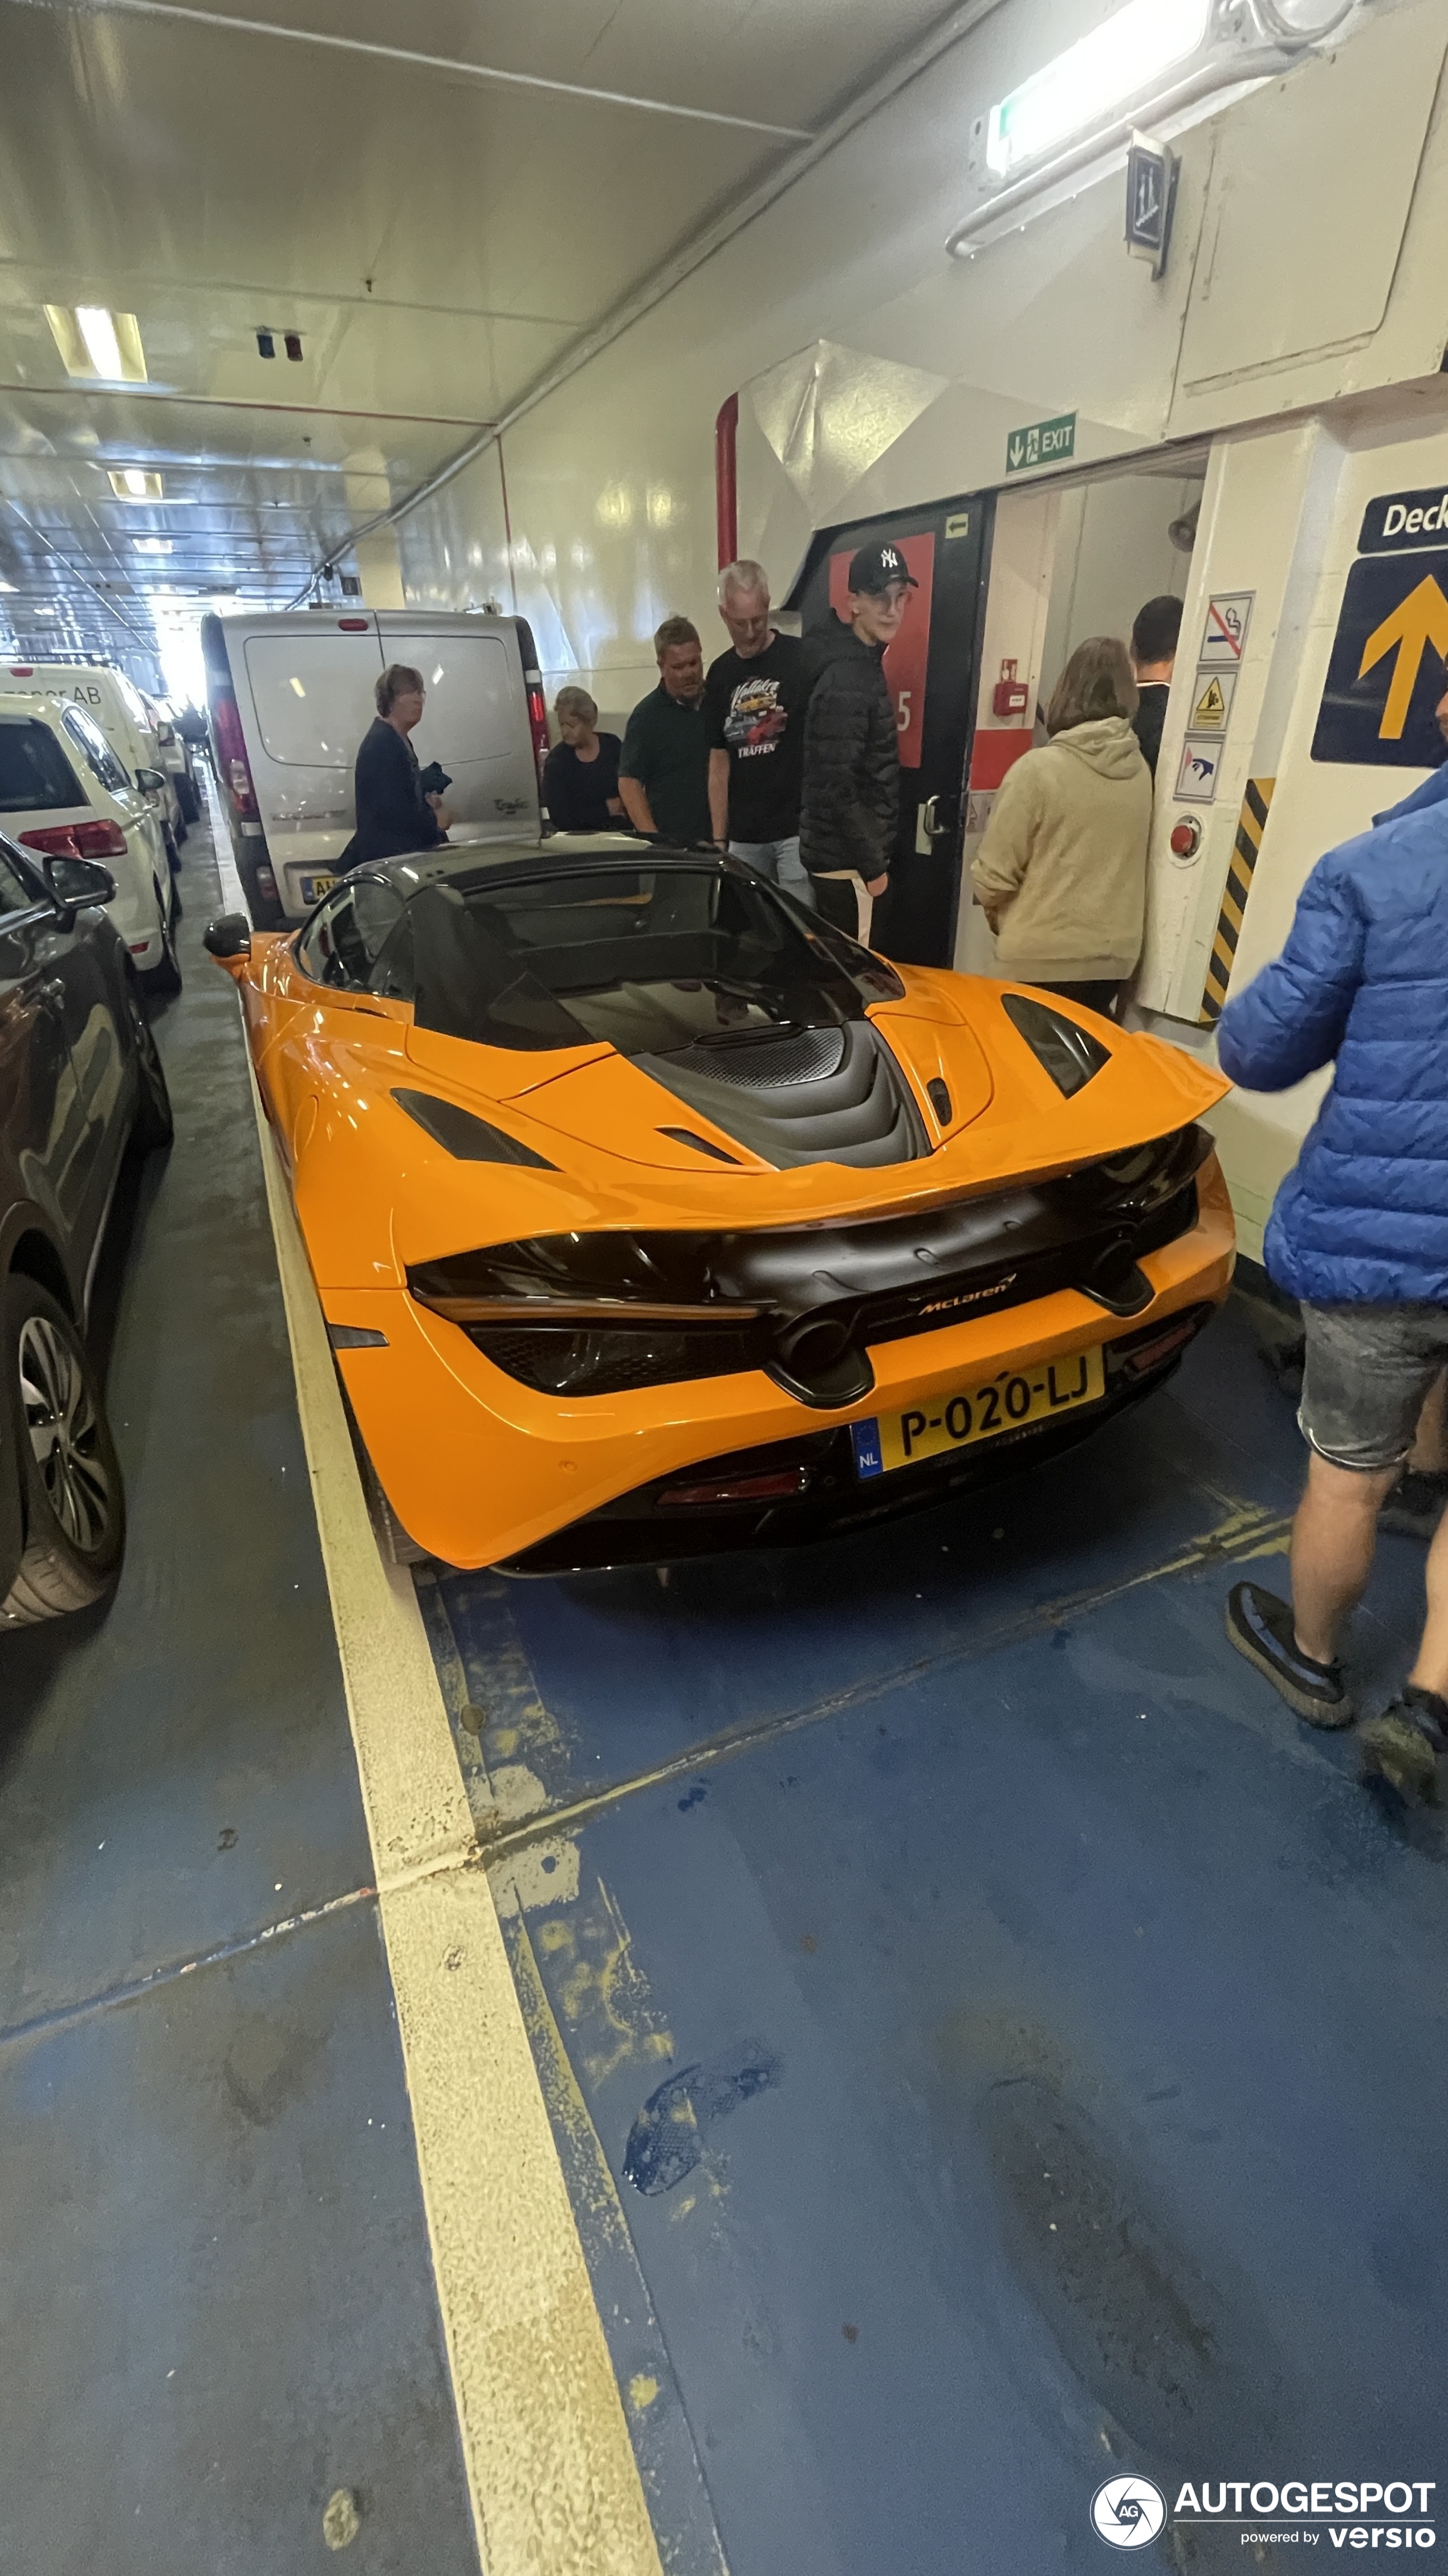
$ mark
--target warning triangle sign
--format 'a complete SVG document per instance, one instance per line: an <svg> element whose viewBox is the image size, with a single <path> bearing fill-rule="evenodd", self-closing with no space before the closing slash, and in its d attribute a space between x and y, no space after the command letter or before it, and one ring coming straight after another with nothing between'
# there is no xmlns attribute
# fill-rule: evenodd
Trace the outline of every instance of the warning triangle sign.
<svg viewBox="0 0 1448 2576"><path fill-rule="evenodd" d="M1202 729L1217 729L1226 725L1227 701L1219 679L1211 677L1197 699L1192 718L1192 726Z"/></svg>

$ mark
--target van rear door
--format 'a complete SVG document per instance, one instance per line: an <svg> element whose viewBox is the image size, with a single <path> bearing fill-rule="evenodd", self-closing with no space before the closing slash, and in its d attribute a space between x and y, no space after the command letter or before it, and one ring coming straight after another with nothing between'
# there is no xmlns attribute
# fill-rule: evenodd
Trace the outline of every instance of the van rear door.
<svg viewBox="0 0 1448 2576"><path fill-rule="evenodd" d="M377 617L383 661L410 664L422 672L426 693L423 719L410 739L423 769L435 760L451 778L444 799L454 821L453 840L525 836L540 830L538 782L517 622L511 619L485 620L474 614L450 618L433 613L409 618L405 611L382 612Z"/></svg>
<svg viewBox="0 0 1448 2576"><path fill-rule="evenodd" d="M383 663L375 618L360 614L343 620L305 615L258 620L255 629L237 638L228 620L226 637L234 679L246 678L237 693L256 803L281 901L290 918L302 917L322 895L354 826L353 772L357 751L375 715L375 685Z"/></svg>

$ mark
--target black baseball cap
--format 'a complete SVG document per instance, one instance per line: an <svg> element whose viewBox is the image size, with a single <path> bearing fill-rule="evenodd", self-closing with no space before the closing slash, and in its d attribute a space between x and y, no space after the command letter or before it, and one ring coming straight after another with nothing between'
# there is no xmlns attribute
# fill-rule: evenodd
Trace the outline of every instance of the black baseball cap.
<svg viewBox="0 0 1448 2576"><path fill-rule="evenodd" d="M893 583L919 587L914 578L909 573L903 555L894 544L884 541L860 548L851 559L847 580L848 589L855 594L884 594Z"/></svg>

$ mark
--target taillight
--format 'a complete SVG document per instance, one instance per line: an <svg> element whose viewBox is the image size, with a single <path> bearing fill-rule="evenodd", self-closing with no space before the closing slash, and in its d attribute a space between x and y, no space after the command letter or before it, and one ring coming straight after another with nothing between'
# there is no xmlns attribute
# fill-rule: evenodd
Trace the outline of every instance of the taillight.
<svg viewBox="0 0 1448 2576"><path fill-rule="evenodd" d="M78 855L85 859L98 860L126 856L128 847L123 829L110 819L74 824L71 831Z"/></svg>
<svg viewBox="0 0 1448 2576"><path fill-rule="evenodd" d="M34 666L19 666L13 665L8 667L12 676L19 677L28 677L33 676Z"/></svg>
<svg viewBox="0 0 1448 2576"><path fill-rule="evenodd" d="M528 713L536 766L541 784L544 765L550 750L545 697L541 683L541 674L531 670L525 676Z"/></svg>
<svg viewBox="0 0 1448 2576"><path fill-rule="evenodd" d="M67 858L79 858L82 854L77 844L74 827L56 827L22 832L19 836L21 843L43 855Z"/></svg>
<svg viewBox="0 0 1448 2576"><path fill-rule="evenodd" d="M338 620L339 630L346 632L369 632L369 622L367 618L362 618L342 618Z"/></svg>
<svg viewBox="0 0 1448 2576"><path fill-rule="evenodd" d="M729 1505L789 1499L807 1489L808 1471L802 1464L771 1471L720 1477L702 1482L665 1487L656 1497L660 1509L710 1509Z"/></svg>
<svg viewBox="0 0 1448 2576"><path fill-rule="evenodd" d="M254 817L258 811L246 754L244 736L235 696L218 694L212 709L220 767L238 813L244 817Z"/></svg>

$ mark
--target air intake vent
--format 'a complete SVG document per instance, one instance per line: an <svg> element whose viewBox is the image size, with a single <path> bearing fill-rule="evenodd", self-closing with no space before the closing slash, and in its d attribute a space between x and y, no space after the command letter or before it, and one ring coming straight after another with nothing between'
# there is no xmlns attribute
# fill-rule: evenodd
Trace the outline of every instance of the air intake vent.
<svg viewBox="0 0 1448 2576"><path fill-rule="evenodd" d="M779 1170L829 1161L867 1169L922 1159L931 1149L919 1112L887 1045L872 1022L864 1019L843 1025L699 1042L671 1053L636 1057L639 1067L747 1149Z"/></svg>
<svg viewBox="0 0 1448 2576"><path fill-rule="evenodd" d="M703 1155L724 1163L737 1167L737 1159L721 1147L691 1130L683 1127L665 1126L658 1131L668 1139L690 1148Z"/></svg>

